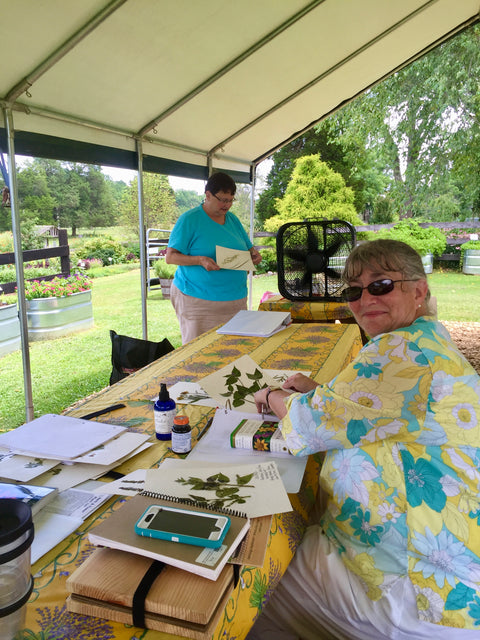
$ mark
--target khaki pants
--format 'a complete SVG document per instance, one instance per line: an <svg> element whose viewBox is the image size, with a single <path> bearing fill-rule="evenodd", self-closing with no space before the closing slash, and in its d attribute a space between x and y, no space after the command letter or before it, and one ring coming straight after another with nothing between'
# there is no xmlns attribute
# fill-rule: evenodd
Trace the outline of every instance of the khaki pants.
<svg viewBox="0 0 480 640"><path fill-rule="evenodd" d="M229 301L213 301L205 300L183 294L173 283L171 289L170 298L179 321L182 339L182 344L189 342L200 335L220 325L224 324L228 321L239 311L247 308L247 298Z"/></svg>

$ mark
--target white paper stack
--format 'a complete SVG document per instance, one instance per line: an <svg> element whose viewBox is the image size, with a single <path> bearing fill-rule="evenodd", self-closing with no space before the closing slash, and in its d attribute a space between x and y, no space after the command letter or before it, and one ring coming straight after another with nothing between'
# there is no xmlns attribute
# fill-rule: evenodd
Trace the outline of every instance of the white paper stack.
<svg viewBox="0 0 480 640"><path fill-rule="evenodd" d="M217 333L221 334L247 336L268 337L284 329L292 322L290 312L262 311L241 310L229 321L217 330Z"/></svg>

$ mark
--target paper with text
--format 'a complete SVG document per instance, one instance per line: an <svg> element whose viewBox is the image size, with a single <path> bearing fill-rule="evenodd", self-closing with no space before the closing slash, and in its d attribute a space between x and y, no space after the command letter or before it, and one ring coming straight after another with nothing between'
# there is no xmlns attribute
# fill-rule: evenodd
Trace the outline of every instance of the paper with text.
<svg viewBox="0 0 480 640"><path fill-rule="evenodd" d="M197 467L187 460L179 460L174 464L162 465L157 469L147 469L145 484L146 492L195 501L198 506L206 505L210 508L227 509L244 512L249 518L291 511L292 507L275 461L233 465L214 463L208 466L202 464Z"/></svg>
<svg viewBox="0 0 480 640"><path fill-rule="evenodd" d="M255 265L253 263L250 252L247 250L239 250L216 245L216 263L222 268L227 269L252 271L256 269Z"/></svg>

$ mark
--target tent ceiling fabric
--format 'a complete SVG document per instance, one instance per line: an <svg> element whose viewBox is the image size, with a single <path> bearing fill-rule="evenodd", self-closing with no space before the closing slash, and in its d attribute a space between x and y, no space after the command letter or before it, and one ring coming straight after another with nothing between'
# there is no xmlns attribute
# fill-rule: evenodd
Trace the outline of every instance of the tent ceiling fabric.
<svg viewBox="0 0 480 640"><path fill-rule="evenodd" d="M37 134L82 143L120 151L114 163L129 167L135 160L136 139L141 138L145 156L168 161L171 174L186 174L189 168L205 172L210 157L214 167L250 175L252 166L349 100L444 39L478 19L479 0L210 0L41 0L0 0L2 19L0 93L3 107L13 107L14 127L22 141L33 134L47 142L43 155L48 156L52 138L41 138Z"/></svg>

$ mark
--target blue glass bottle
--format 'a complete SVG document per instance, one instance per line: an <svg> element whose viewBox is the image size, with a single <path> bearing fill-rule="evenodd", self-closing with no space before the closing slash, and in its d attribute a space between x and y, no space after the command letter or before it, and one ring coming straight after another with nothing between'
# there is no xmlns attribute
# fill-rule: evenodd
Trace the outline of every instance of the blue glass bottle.
<svg viewBox="0 0 480 640"><path fill-rule="evenodd" d="M161 383L159 395L154 405L154 420L155 424L156 438L160 440L170 440L173 423L174 418L176 414L176 405L175 401L171 399L165 383Z"/></svg>

